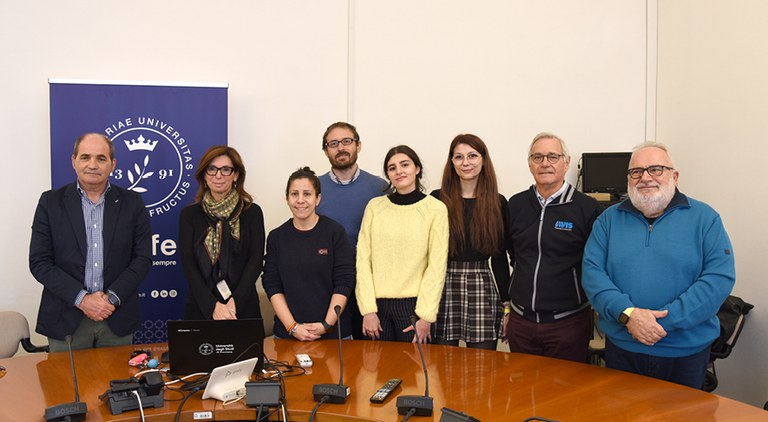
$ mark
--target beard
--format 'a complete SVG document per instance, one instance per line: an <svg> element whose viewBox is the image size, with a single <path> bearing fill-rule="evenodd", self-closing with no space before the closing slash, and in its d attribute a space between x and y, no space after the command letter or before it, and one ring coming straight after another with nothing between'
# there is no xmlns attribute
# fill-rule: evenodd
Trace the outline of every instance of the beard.
<svg viewBox="0 0 768 422"><path fill-rule="evenodd" d="M332 168L340 170L345 170L355 165L357 160L357 151L353 152L341 152L337 154L330 159L330 161ZM337 159L345 155L349 157L345 162L341 162Z"/></svg>
<svg viewBox="0 0 768 422"><path fill-rule="evenodd" d="M661 184L653 182L645 184L641 182L636 185L629 187L628 195L633 206L639 210L645 217L657 217L664 211L674 196L676 187L671 179L667 183ZM659 190L655 192L646 194L640 193L639 186L658 186Z"/></svg>

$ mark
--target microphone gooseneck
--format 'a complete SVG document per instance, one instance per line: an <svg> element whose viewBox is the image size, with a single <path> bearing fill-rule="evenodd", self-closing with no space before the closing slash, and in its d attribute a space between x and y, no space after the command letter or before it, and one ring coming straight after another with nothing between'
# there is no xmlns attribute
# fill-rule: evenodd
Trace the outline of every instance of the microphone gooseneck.
<svg viewBox="0 0 768 422"><path fill-rule="evenodd" d="M80 402L78 385L75 368L74 363L73 353L71 344L73 339L72 335L67 335L65 338L66 343L67 343L70 356L70 360L73 377L73 382L75 393L75 402Z"/></svg>
<svg viewBox="0 0 768 422"><path fill-rule="evenodd" d="M347 398L350 394L350 387L343 385L343 360L341 326L337 327L340 336L338 337L339 347L340 378L338 384L315 384L313 387L313 397L315 401L326 403L341 404L346 403ZM337 316L337 323L340 323L341 307L340 305L335 305L334 310ZM318 403L319 408L320 403Z"/></svg>
<svg viewBox="0 0 768 422"><path fill-rule="evenodd" d="M425 361L423 352L417 337L417 346L420 356L425 377L425 392L424 396L429 398L429 379L427 371L427 367ZM416 330L416 323L418 319L415 315L411 315L410 320L411 320L411 324L414 330L414 335L418 337Z"/></svg>
<svg viewBox="0 0 768 422"><path fill-rule="evenodd" d="M78 384L76 374L74 363L74 358L72 348L73 335L67 335L65 338L68 348L73 380L73 385L75 392L75 401L70 403L65 403L47 407L44 414L45 421L50 422L78 422L86 420L87 410L87 404L80 401Z"/></svg>
<svg viewBox="0 0 768 422"><path fill-rule="evenodd" d="M341 311L341 305L335 305L334 310L336 314L337 318L337 328L339 345L340 365L340 371L339 386L343 385L343 369L344 371L343 356L342 342L341 325L340 317Z"/></svg>
<svg viewBox="0 0 768 422"><path fill-rule="evenodd" d="M423 396L419 395L404 395L398 396L396 404L398 413L405 416L404 421L413 416L431 416L433 412L434 402L433 398L429 397L429 381L428 372L422 348L417 336L416 323L418 319L414 314L410 318L412 328L416 337L416 345L420 356L425 378L425 393Z"/></svg>

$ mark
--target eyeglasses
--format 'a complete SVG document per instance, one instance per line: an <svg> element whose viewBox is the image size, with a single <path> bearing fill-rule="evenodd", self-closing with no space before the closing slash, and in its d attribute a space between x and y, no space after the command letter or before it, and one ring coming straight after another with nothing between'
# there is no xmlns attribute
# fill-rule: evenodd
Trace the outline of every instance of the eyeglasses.
<svg viewBox="0 0 768 422"><path fill-rule="evenodd" d="M628 170L628 174L630 178L634 179L638 179L642 178L643 174L647 171L649 175L658 177L663 174L664 170L668 170L672 171L674 168L661 165L656 165L643 168L632 168Z"/></svg>
<svg viewBox="0 0 768 422"><path fill-rule="evenodd" d="M533 162L537 164L543 163L545 156L550 164L554 164L558 162L560 158L566 156L563 154L550 153L545 155L543 154L533 154L528 157Z"/></svg>
<svg viewBox="0 0 768 422"><path fill-rule="evenodd" d="M217 172L221 172L222 176L228 176L232 175L234 171L233 167L226 166L222 167L218 167L211 165L210 165L205 168L205 173L210 176L216 176Z"/></svg>
<svg viewBox="0 0 768 422"><path fill-rule="evenodd" d="M476 153L470 153L465 156L461 154L454 155L451 159L454 165L458 166L462 164L465 160L471 165L475 165L481 160L481 155Z"/></svg>
<svg viewBox="0 0 768 422"><path fill-rule="evenodd" d="M339 145L349 146L353 143L357 142L357 140L352 138L344 138L340 140L336 140L328 141L325 143L325 147L334 149L339 147Z"/></svg>

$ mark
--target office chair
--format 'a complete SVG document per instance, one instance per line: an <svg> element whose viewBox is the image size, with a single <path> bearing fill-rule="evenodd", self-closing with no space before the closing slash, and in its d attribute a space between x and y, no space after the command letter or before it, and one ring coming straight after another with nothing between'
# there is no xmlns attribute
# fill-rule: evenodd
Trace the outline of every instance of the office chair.
<svg viewBox="0 0 768 422"><path fill-rule="evenodd" d="M742 330L746 320L745 316L754 306L733 295L729 295L721 306L717 314L720 324L720 336L712 343L710 354L710 360L705 377L704 385L702 388L704 391L711 392L717 388L718 382L715 367L715 360L727 358L730 354Z"/></svg>
<svg viewBox="0 0 768 422"><path fill-rule="evenodd" d="M592 336L589 342L588 349L588 363L597 366L605 367L605 343L606 339L604 334L598 325L599 316L596 311L593 310L590 332Z"/></svg>
<svg viewBox="0 0 768 422"><path fill-rule="evenodd" d="M48 346L36 346L31 343L29 327L27 320L22 314L14 311L0 311L0 358L6 358L14 356L18 349L19 343L28 353L49 352Z"/></svg>
<svg viewBox="0 0 768 422"><path fill-rule="evenodd" d="M271 303L266 294L260 282L257 286L257 291L259 298L260 305L260 309L262 316L265 332L265 337L271 337L273 334L275 313Z"/></svg>

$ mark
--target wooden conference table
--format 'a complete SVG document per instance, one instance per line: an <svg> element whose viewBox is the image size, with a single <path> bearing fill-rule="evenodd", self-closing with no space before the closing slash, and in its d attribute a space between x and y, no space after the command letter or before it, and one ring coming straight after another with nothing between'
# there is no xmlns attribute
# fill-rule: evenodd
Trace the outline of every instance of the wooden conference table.
<svg viewBox="0 0 768 422"><path fill-rule="evenodd" d="M412 421L440 421L442 407L463 412L483 421L522 421L533 416L560 421L633 420L749 421L768 420L768 412L724 397L653 379L585 364L527 355L443 346L425 345L424 351L430 378L429 393L434 399L434 412L432 417L411 417ZM352 388L347 404L322 404L315 421L400 421L403 417L397 413L395 396L424 394L425 383L418 350L414 344L364 341L344 341L344 383ZM42 421L45 407L74 401L69 357L66 353L34 354L0 360L6 370L0 381L0 394L4 402L0 407L0 421ZM88 406L87 421L118 420L139 420L138 409L114 416L97 397L108 389L110 379L126 379L138 370L127 365L130 352L137 348L150 349L156 357L168 348L165 344L155 344L75 351L75 359L81 398ZM269 358L295 363L295 353L307 353L315 364L305 375L286 379L288 420L306 421L315 403L312 396L312 385L319 383L337 383L339 376L337 341L327 340L311 343L265 339L265 353ZM181 420L254 420L257 412L242 401L224 407L220 401L200 400L201 391L184 403ZM145 410L146 421L174 420L181 394L165 391L165 407ZM402 384L382 405L370 404L369 397L390 378L402 378Z"/></svg>

